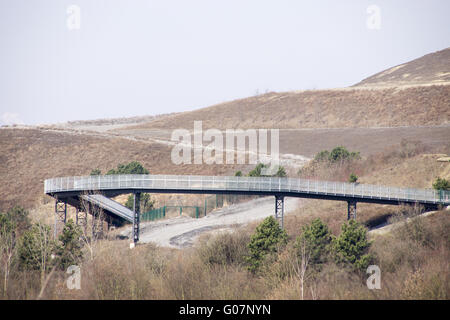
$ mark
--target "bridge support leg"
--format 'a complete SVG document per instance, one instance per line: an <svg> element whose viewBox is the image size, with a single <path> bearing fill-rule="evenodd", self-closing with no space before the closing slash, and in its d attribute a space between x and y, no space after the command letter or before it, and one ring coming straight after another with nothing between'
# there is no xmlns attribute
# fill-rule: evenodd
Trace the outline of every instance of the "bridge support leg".
<svg viewBox="0 0 450 320"><path fill-rule="evenodd" d="M353 219L357 220L356 219L356 212L357 214L356 207L356 201L348 201L348 214L347 218L348 220Z"/></svg>
<svg viewBox="0 0 450 320"><path fill-rule="evenodd" d="M66 224L67 214L67 206L66 202L56 199L55 204L55 218L54 235L56 239L58 232L59 234L59 227L60 223Z"/></svg>
<svg viewBox="0 0 450 320"><path fill-rule="evenodd" d="M140 193L135 193L134 196L134 207L133 232L133 240L135 244L139 241L139 235L140 215Z"/></svg>
<svg viewBox="0 0 450 320"><path fill-rule="evenodd" d="M275 218L279 223L282 229L283 227L284 229L284 197L279 195L276 195L275 198Z"/></svg>
<svg viewBox="0 0 450 320"><path fill-rule="evenodd" d="M78 208L76 208L76 224L79 226L83 227L84 231L86 232L84 232L86 235L87 221L87 213L83 211Z"/></svg>

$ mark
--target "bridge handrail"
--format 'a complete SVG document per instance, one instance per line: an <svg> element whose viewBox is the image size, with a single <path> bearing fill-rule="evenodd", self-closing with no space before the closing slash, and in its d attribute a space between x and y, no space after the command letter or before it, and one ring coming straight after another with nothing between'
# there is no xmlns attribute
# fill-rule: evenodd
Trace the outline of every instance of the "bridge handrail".
<svg viewBox="0 0 450 320"><path fill-rule="evenodd" d="M248 177L214 176L166 175L100 175L98 176L80 176L51 178L44 181L44 187L45 193L54 193L72 191L103 190L132 189L154 189L181 190L240 191L287 192L293 192L310 193L351 197L358 197L380 199L415 201L450 204L450 191L439 191L432 189L403 188L387 186L331 181L322 181L306 179L269 177Z"/></svg>

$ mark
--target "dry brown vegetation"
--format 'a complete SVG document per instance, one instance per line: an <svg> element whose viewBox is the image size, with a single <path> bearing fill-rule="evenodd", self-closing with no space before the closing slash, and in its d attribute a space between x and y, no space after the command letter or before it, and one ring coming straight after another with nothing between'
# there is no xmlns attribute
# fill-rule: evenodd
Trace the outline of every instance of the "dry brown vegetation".
<svg viewBox="0 0 450 320"><path fill-rule="evenodd" d="M21 205L27 208L34 207L43 196L44 180L52 177L89 175L92 169L98 168L105 172L121 163L127 163L134 160L138 161L153 174L187 174L232 175L239 169L239 165L210 165L206 166L198 165L174 165L170 159L171 148L164 145L151 143L116 137L106 137L36 129L1 129L0 134L0 147L2 151L0 158L1 163L0 172L1 181L0 188L0 209L6 210L15 205Z"/></svg>
<svg viewBox="0 0 450 320"><path fill-rule="evenodd" d="M419 141L404 140L400 143L387 148L380 152L361 159L334 163L324 162L312 162L299 172L300 177L316 179L325 179L337 181L348 181L349 175L354 172L358 177L358 182L362 183L417 188L431 188L435 177L450 178L450 164L436 160L441 156L440 152L449 153L449 146L444 145L438 148L430 148ZM333 232L338 232L340 224L346 219L347 204L342 202L314 200L305 200L305 204L298 212L302 212L306 216L315 217L318 213L322 219L327 222ZM391 216L398 214L403 208L394 206L358 203L358 221L370 227L383 223Z"/></svg>
<svg viewBox="0 0 450 320"><path fill-rule="evenodd" d="M55 273L43 295L44 299L300 299L300 281L294 270L289 249L295 236L306 222L291 216L288 220L290 240L287 248L279 253L274 261L267 265L259 275L253 275L247 271L244 258L248 254L247 244L255 225L244 227L230 234L226 233L202 238L196 247L179 251L157 247L151 244L140 245L130 251L127 241L100 241L92 258L87 254L81 266L81 290L68 290L65 283L67 276L63 272ZM318 277L307 279L305 285L305 299L448 299L450 294L449 275L449 248L448 229L450 225L447 212L442 211L426 218L420 218L402 226L395 233L377 237L370 251L376 258L376 264L381 268L381 290L369 290L365 283L368 275L360 274L328 262ZM28 272L12 278L7 298L35 298L39 290L38 275Z"/></svg>
<svg viewBox="0 0 450 320"><path fill-rule="evenodd" d="M194 121L203 121L203 127L223 129L230 128L283 128L287 129L318 128L369 127L439 125L448 123L450 118L450 86L440 86L418 87L400 89L392 88L375 90L350 88L346 89L305 91L301 92L268 93L263 95L232 101L193 111L181 113L145 124L117 129L118 131L133 129L170 129L192 127Z"/></svg>
<svg viewBox="0 0 450 320"><path fill-rule="evenodd" d="M363 80L354 86L363 86L367 87L376 86L391 86L414 85L421 85L445 83L450 83L450 48L448 48L443 50L428 54L422 57L406 63L385 70Z"/></svg>
<svg viewBox="0 0 450 320"><path fill-rule="evenodd" d="M325 90L317 90L294 92L269 93L247 98L235 100L192 111L172 115L146 123L118 129L118 131L134 129L142 130L149 129L167 129L184 128L195 121L203 121L204 128L279 128L290 129L313 128L383 127L439 125L449 123L450 113L450 88L449 84L450 74L450 49L445 49L376 74L349 88Z"/></svg>
<svg viewBox="0 0 450 320"><path fill-rule="evenodd" d="M157 247L152 244L143 244L130 251L127 240L115 240L113 236L98 242L93 253L87 253L82 264L82 281L81 290L67 290L65 283L67 276L63 273L55 273L42 297L49 299L281 299L301 299L300 280L292 262L291 248L295 237L299 235L303 226L318 217L327 224L334 235L339 235L342 222L346 222L346 203L315 200L305 200L305 204L296 212L285 217L285 226L290 239L287 247L257 275L250 274L244 258L248 255L247 244L258 223L253 223L236 229L231 233L207 234L201 237L193 248L179 250ZM367 274L359 274L330 262L325 265L319 277L306 279L304 299L450 299L449 266L450 242L448 232L450 225L447 211L440 211L429 216L416 218L407 224L405 218L418 213L402 207L362 204L358 204L358 221L369 226L374 226L379 218L393 217L400 225L396 232L376 236L370 251L381 270L381 290L369 290L366 285ZM407 142L396 147L370 157L335 168L336 179L349 169L361 168L361 181L370 182L390 180L390 184L401 185L406 177L419 187L429 187L435 175L449 175L450 165L436 161L436 155L425 154L429 151L418 142L413 149ZM7 298L35 298L39 291L39 277L31 272L12 279ZM313 169L316 175L328 174L325 167L318 167Z"/></svg>
<svg viewBox="0 0 450 320"><path fill-rule="evenodd" d="M436 54L380 73L361 82L361 86L374 86L373 90L353 87L344 89L278 93L271 93L233 101L190 112L168 115L145 124L124 128L115 132L141 132L156 129L192 128L193 121L203 120L203 128L281 128L285 129L402 126L425 126L448 125L439 130L439 139L426 137L421 141L399 141L384 143L392 132L385 132L374 147L363 131L357 129L346 135L352 151L364 142L368 145L361 160L332 164L314 163L302 170L301 177L346 181L350 173L356 173L362 183L429 188L436 177L450 178L450 164L436 161L439 156L450 153L450 145L445 144L450 114L450 85L375 89L390 84L416 84L438 80L448 81L447 67L449 50L445 50L439 61L434 61ZM284 218L290 242L257 276L248 272L245 259L248 253L247 244L258 223L241 227L230 233L203 235L193 248L179 250L157 247L151 244L142 244L130 251L129 240L118 240L111 232L106 239L85 247L85 255L81 266L82 276L81 290L67 290L65 281L67 276L64 272L56 271L41 297L49 299L300 299L300 281L289 250L304 225L318 217L325 222L334 235L338 235L342 224L346 221L346 203L305 199L302 207ZM17 204L30 208L33 220L51 223L52 203L42 195L44 179L57 176L86 175L96 167L105 172L121 163L137 160L155 174L192 174L231 175L243 167L216 165L174 165L170 160L170 147L140 139L133 139L111 135L97 135L44 128L38 129L2 128L0 132L1 160L0 209L5 210ZM358 203L357 220L370 228L386 220L399 222L403 225L393 233L376 236L371 251L382 271L382 290L368 290L365 284L366 277L328 262L316 279L306 281L305 299L450 299L449 262L450 243L448 210L406 222L405 217L418 213L408 208ZM19 272L12 273L8 290L2 297L12 299L35 299L39 294L42 285L39 272ZM345 133L335 131L321 137L315 133L300 138L310 140L303 144L308 151L297 153L311 155L320 150L341 144L336 137ZM118 124L102 120L91 123L72 123L73 126ZM299 138L286 132L285 140L295 144ZM180 196L158 200L178 201Z"/></svg>

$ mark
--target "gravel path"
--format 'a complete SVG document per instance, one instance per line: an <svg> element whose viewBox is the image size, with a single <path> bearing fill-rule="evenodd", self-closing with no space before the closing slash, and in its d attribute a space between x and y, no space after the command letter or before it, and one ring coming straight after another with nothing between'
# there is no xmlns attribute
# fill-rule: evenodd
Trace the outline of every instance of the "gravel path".
<svg viewBox="0 0 450 320"><path fill-rule="evenodd" d="M197 219L183 216L152 222L147 222L141 223L140 242L146 243L154 242L160 246L178 248L185 248L193 245L196 239L200 234L214 230L223 229L228 229L234 226L251 222L257 220L261 220L266 217L274 214L275 201L273 197L266 197L256 199L243 203L231 205L213 212L204 217ZM299 207L301 203L300 198L285 198L285 215ZM131 236L131 228L127 228L123 233L123 235Z"/></svg>

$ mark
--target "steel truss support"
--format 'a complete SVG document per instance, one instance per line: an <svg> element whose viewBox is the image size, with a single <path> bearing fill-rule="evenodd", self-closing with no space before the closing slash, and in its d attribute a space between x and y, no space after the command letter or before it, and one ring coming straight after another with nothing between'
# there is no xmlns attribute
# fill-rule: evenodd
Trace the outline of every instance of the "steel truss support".
<svg viewBox="0 0 450 320"><path fill-rule="evenodd" d="M275 198L275 218L279 223L282 229L283 227L284 229L284 197L280 195L276 195Z"/></svg>
<svg viewBox="0 0 450 320"><path fill-rule="evenodd" d="M54 233L55 239L60 230L60 223L62 223L65 225L67 217L67 206L66 202L56 199L55 204L55 220Z"/></svg>
<svg viewBox="0 0 450 320"><path fill-rule="evenodd" d="M356 201L348 201L348 214L347 218L348 220L353 219L357 220L356 219L357 214L356 205Z"/></svg>
<svg viewBox="0 0 450 320"><path fill-rule="evenodd" d="M140 201L141 193L134 193L134 204L133 209L134 213L133 224L133 240L135 244L139 241L139 237L140 217Z"/></svg>
<svg viewBox="0 0 450 320"><path fill-rule="evenodd" d="M77 225L83 228L85 232L84 232L86 235L87 223L87 212L83 211L78 208L76 208L76 225Z"/></svg>

